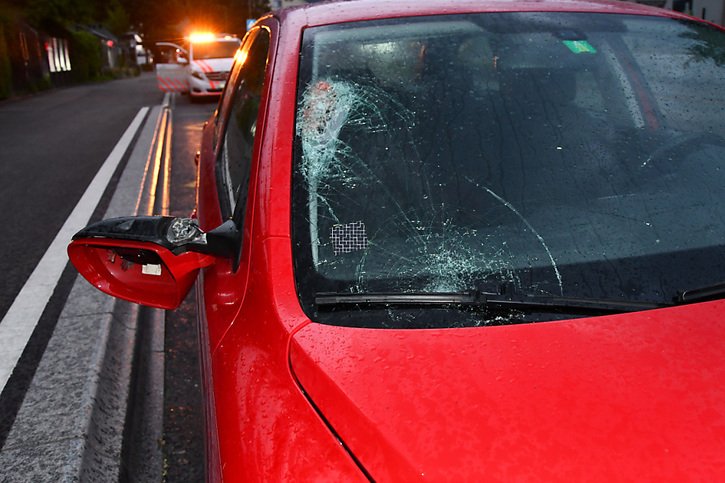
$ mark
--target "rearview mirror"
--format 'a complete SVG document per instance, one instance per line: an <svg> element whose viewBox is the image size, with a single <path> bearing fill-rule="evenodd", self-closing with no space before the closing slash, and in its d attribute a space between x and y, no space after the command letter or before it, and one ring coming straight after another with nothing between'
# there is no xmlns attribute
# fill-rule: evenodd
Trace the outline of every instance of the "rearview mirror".
<svg viewBox="0 0 725 483"><path fill-rule="evenodd" d="M203 232L194 219L159 216L142 216L110 219L90 225L76 233L68 247L69 258L79 273L98 289L110 295L144 305L167 309L176 308L185 297L200 269L212 265L216 258L230 258L236 270L240 248L240 236L235 224L230 220L209 232Z"/></svg>

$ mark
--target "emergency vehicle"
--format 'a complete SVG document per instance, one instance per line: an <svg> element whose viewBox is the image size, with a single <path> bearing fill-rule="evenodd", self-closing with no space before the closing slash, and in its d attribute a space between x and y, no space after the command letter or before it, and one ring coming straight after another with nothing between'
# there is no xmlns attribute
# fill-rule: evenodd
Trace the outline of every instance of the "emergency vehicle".
<svg viewBox="0 0 725 483"><path fill-rule="evenodd" d="M218 96L223 89L234 61L234 56L240 44L240 39L232 35L206 34L192 34L188 40L188 49L172 42L160 42L156 44L158 49L162 54L156 65L157 84L160 89L167 92L189 93L191 101L209 96Z"/></svg>

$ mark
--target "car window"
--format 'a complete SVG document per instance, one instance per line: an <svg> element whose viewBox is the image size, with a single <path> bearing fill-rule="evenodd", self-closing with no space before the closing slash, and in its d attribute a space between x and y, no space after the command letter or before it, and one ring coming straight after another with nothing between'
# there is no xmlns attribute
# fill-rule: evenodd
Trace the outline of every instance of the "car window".
<svg viewBox="0 0 725 483"><path fill-rule="evenodd" d="M486 293L515 298L550 297L669 304L679 289L706 286L724 280L725 198L725 32L701 24L657 17L575 13L499 13L493 14L430 17L327 26L306 30L302 48L297 106L293 206L293 230L297 284L302 305L314 321L377 326L473 325L559 319L563 314L447 310L410 314L413 309L387 308L338 312L317 307L318 294L401 294Z"/></svg>
<svg viewBox="0 0 725 483"><path fill-rule="evenodd" d="M674 22L652 22L640 23L644 33L639 35L623 35L623 40L631 53L657 103L657 108L669 126L679 131L709 131L721 124L723 112L723 83L710 81L722 75L725 58L725 49L716 40L722 35L713 29L701 28L683 29L681 25ZM660 40L674 36L682 40L669 43L668 49L664 52L660 51Z"/></svg>
<svg viewBox="0 0 725 483"><path fill-rule="evenodd" d="M195 60L213 59L234 57L234 55L239 46L239 40L223 40L192 44L191 51L192 55Z"/></svg>
<svg viewBox="0 0 725 483"><path fill-rule="evenodd" d="M242 53L244 48L243 46L234 53L234 61L228 78L218 104L214 119L213 147L216 150L223 123L221 121L226 115L233 96L236 91L237 82L242 65L242 62L238 61L243 57ZM256 36L256 32L249 35Z"/></svg>
<svg viewBox="0 0 725 483"><path fill-rule="evenodd" d="M245 206L255 139L257 132L257 121L265 76L269 46L269 32L261 29L246 54L241 54L237 61L239 67L238 77L232 91L228 93L232 98L219 153L218 166L221 189L222 207L229 210L228 215L234 214L237 204L241 209ZM244 210L240 209L238 214L240 223Z"/></svg>

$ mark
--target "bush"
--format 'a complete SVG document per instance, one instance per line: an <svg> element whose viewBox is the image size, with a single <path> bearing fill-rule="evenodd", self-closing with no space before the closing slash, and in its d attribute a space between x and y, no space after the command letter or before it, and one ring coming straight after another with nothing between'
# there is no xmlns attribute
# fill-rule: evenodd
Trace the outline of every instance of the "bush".
<svg viewBox="0 0 725 483"><path fill-rule="evenodd" d="M30 83L28 90L32 93L38 92L40 91L47 90L53 87L51 81L50 76L46 74L41 77L34 80Z"/></svg>
<svg viewBox="0 0 725 483"><path fill-rule="evenodd" d="M71 34L70 45L70 51L73 81L82 82L98 79L102 77L102 49L97 37L85 31L76 31Z"/></svg>

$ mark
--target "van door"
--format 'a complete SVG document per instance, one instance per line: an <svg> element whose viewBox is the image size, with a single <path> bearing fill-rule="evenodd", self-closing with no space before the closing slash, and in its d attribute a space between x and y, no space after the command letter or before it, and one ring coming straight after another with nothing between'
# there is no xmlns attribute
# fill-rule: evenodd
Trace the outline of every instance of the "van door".
<svg viewBox="0 0 725 483"><path fill-rule="evenodd" d="M189 89L187 77L188 64L189 64L187 51L178 45L173 43L165 42L158 42L156 45L155 68L158 88L165 92L174 92L187 93Z"/></svg>

